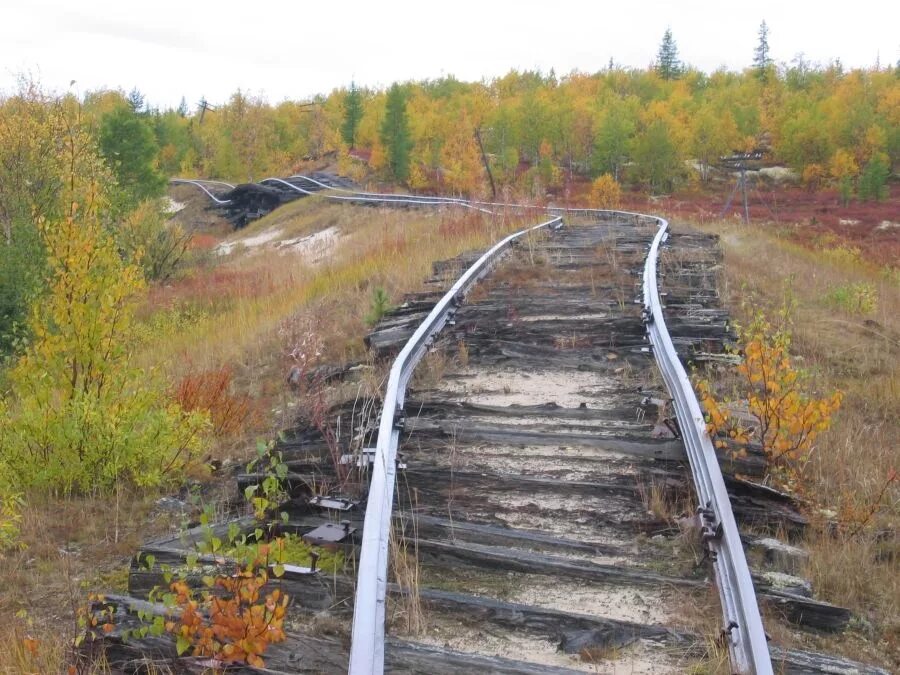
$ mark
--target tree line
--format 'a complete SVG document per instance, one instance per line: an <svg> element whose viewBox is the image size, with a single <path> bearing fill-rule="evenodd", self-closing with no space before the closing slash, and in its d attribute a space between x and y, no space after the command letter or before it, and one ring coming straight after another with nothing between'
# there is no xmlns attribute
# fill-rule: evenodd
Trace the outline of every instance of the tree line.
<svg viewBox="0 0 900 675"><path fill-rule="evenodd" d="M163 174L195 175L243 181L291 171L304 160L336 156L346 172L364 174L361 167L416 190L483 195L490 185L528 197L541 197L548 190L559 190L569 179L609 174L618 181L655 192L667 192L694 180L706 182L719 156L759 148L768 150L772 161L791 167L810 189L842 184L845 196L882 197L884 182L900 157L900 67L845 70L838 60L824 66L811 64L800 55L789 64L775 65L770 56L768 27L762 23L752 65L743 72L720 70L707 74L681 63L672 31L665 31L654 66L642 70L611 65L600 72L567 74L515 71L485 82L462 82L452 77L395 84L384 90L348 86L306 102L290 101L274 104L239 91L214 109L191 115L182 109L146 113L158 147L158 167ZM95 95L107 105L115 91Z"/></svg>
<svg viewBox="0 0 900 675"><path fill-rule="evenodd" d="M452 77L395 84L384 90L348 86L311 100L272 103L238 90L224 103L190 112L186 102L169 110L149 109L139 92L101 91L87 93L83 101L84 114L94 121L102 151L129 199L159 194L163 176L182 175L245 181L293 171L306 159L337 158L344 172L361 175L368 171L418 190L472 195L485 193L490 186L535 199L575 178L595 178L609 173L616 181L659 193L671 191L690 181L706 182L719 156L762 147L770 152L771 160L793 168L811 190L833 184L848 198L883 196L883 184L900 157L900 67L845 70L838 61L819 67L798 56L791 64L775 65L769 55L768 26L762 24L752 66L741 72L720 70L707 74L681 63L673 33L665 31L653 68L635 69L611 65L600 72L567 74L515 71L488 81L464 83ZM2 103L12 107L15 95Z"/></svg>
<svg viewBox="0 0 900 675"><path fill-rule="evenodd" d="M371 169L415 189L477 195L486 189L485 161L496 184L532 197L562 184L568 176L596 177L604 173L656 192L671 191L695 176L685 161L695 160L699 180L709 180L711 167L721 155L762 146L770 151L772 160L793 168L814 189L833 179L855 181L873 160L885 174L900 158L900 85L894 72L856 70L845 74L837 65L817 70L801 62L763 81L754 74L684 72L678 79L665 80L655 71L614 70L593 75L573 74L562 78L531 72L514 72L490 83L464 83L451 79L395 85L387 91L336 91L307 109L290 102L272 106L238 92L200 125L195 118L159 117L168 128L160 136L160 165L166 173L248 180L293 169L301 158L318 159L334 153L350 167L355 158L364 158ZM848 168L842 160L847 153L854 159ZM485 157L479 152L478 137L483 141Z"/></svg>

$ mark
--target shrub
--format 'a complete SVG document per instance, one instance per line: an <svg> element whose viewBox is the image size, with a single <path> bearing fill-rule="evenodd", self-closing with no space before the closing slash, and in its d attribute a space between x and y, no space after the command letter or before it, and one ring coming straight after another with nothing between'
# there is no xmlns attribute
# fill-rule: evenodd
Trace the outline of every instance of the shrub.
<svg viewBox="0 0 900 675"><path fill-rule="evenodd" d="M115 238L121 250L128 259L141 267L147 280L162 281L170 278L180 267L191 247L191 235L186 233L176 224L168 223L157 200L147 200L138 205L136 209L125 217L115 229Z"/></svg>
<svg viewBox="0 0 900 675"><path fill-rule="evenodd" d="M877 291L874 283L862 282L839 285L831 289L826 296L826 302L842 310L852 314L871 314L877 309Z"/></svg>
<svg viewBox="0 0 900 675"><path fill-rule="evenodd" d="M825 168L821 164L813 163L805 166L802 173L801 180L802 184L810 192L815 192L820 189L827 175Z"/></svg>
<svg viewBox="0 0 900 675"><path fill-rule="evenodd" d="M205 589L198 591L191 588L185 580L179 579L170 584L172 606L178 610L176 615L165 622L165 629L176 637L176 647L179 655L189 651L195 656L209 657L221 663L245 663L258 668L266 666L262 656L270 644L283 641L285 637L283 625L289 597L276 588L262 596L269 579L269 565L278 558L274 554L284 543L279 539L269 544L259 545L253 558L236 568L235 573L204 577ZM279 568L283 575L283 564Z"/></svg>
<svg viewBox="0 0 900 675"><path fill-rule="evenodd" d="M706 413L707 431L719 447L727 447L727 439L741 447L755 441L761 445L767 460L770 476L787 489L803 492L802 474L819 434L830 427L832 417L842 404L842 393L838 391L824 398L817 398L809 393L805 376L793 366L789 352L791 334L786 328L775 329L759 312L750 325L740 332L741 362L736 366L738 401L719 401L716 397L709 381L698 382L698 391ZM737 402L745 403L753 422L747 426L730 409Z"/></svg>
<svg viewBox="0 0 900 675"><path fill-rule="evenodd" d="M619 206L621 199L621 188L619 184L612 175L607 173L602 175L593 181L590 194L590 199L592 207L602 209L614 209Z"/></svg>
<svg viewBox="0 0 900 675"><path fill-rule="evenodd" d="M218 437L231 437L238 436L258 421L259 412L250 397L232 393L233 372L228 366L216 369L189 373L183 377L176 388L174 398L185 412L199 411L208 415L211 421L213 434Z"/></svg>
<svg viewBox="0 0 900 675"><path fill-rule="evenodd" d="M876 153L865 166L860 177L858 191L860 200L866 201L871 200L878 201L886 199L888 195L887 181L890 174L890 167L886 156L882 153Z"/></svg>
<svg viewBox="0 0 900 675"><path fill-rule="evenodd" d="M833 248L823 249L822 254L825 259L840 266L849 267L857 266L862 264L861 250L856 247L842 245Z"/></svg>
<svg viewBox="0 0 900 675"><path fill-rule="evenodd" d="M22 518L21 513L23 502L21 495L12 491L8 485L4 489L0 489L0 553L22 546L19 540L20 528Z"/></svg>
<svg viewBox="0 0 900 675"><path fill-rule="evenodd" d="M39 293L45 268L45 256L39 234L32 224L24 224L16 223L10 227L10 240L0 237L0 356L14 352L25 331L28 315L28 308L34 297Z"/></svg>
<svg viewBox="0 0 900 675"><path fill-rule="evenodd" d="M387 312L391 309L389 296L385 290L380 287L376 287L373 291L370 310L365 319L368 326L373 326L379 322Z"/></svg>
<svg viewBox="0 0 900 675"><path fill-rule="evenodd" d="M123 261L115 244L101 224L96 186L89 182L82 188L89 208L79 209L74 199L64 220L38 222L48 257L47 292L33 306L29 323L32 340L8 375L13 392L0 399L0 444L3 448L2 463L20 489L34 488L57 493L92 492L117 486L123 481L150 487L176 478L180 469L199 451L208 421L203 413L187 413L167 398L154 373L134 367L132 356L135 339L132 322L137 296L144 286L140 269Z"/></svg>
<svg viewBox="0 0 900 675"><path fill-rule="evenodd" d="M853 193L853 185L852 180L857 175L859 170L855 160L849 152L843 149L839 149L833 154L830 164L830 171L831 175L838 183L841 204L845 206L848 205Z"/></svg>

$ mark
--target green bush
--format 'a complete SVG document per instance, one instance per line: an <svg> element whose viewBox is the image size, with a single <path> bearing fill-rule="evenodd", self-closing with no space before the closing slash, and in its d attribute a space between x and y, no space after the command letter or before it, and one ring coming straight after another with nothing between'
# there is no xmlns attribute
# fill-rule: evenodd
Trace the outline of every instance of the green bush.
<svg viewBox="0 0 900 675"><path fill-rule="evenodd" d="M826 295L827 302L833 306L852 314L870 314L877 309L877 291L874 284L866 282L844 284L833 288Z"/></svg>
<svg viewBox="0 0 900 675"><path fill-rule="evenodd" d="M27 321L29 304L35 298L42 288L42 280L46 267L46 257L40 237L33 225L14 225L11 229L11 238L7 241L0 238L0 357L11 354L24 335Z"/></svg>
<svg viewBox="0 0 900 675"><path fill-rule="evenodd" d="M391 308L389 296L385 290L380 287L376 287L373 292L369 313L365 316L365 322L371 327L378 323Z"/></svg>
<svg viewBox="0 0 900 675"><path fill-rule="evenodd" d="M888 195L887 181L890 174L890 169L887 158L883 153L877 153L865 166L860 177L858 191L860 201L878 201L886 199Z"/></svg>
<svg viewBox="0 0 900 675"><path fill-rule="evenodd" d="M17 489L25 492L34 489L47 493L101 493L123 482L140 486L154 486L181 479L181 469L200 451L209 419L200 413L186 413L170 400L154 373L137 368L132 361L137 338L133 326L134 310L145 281L138 267L123 261L117 246L102 224L96 207L81 210L73 199L71 210L61 222L39 222L48 262L47 290L33 305L28 326L31 340L8 374L9 391L0 394L0 474L9 475ZM97 204L93 198L88 185L86 204Z"/></svg>
<svg viewBox="0 0 900 675"><path fill-rule="evenodd" d="M168 222L159 200L146 200L117 224L113 233L119 248L128 260L140 265L147 280L154 281L164 281L173 276L185 260L191 237L177 225Z"/></svg>

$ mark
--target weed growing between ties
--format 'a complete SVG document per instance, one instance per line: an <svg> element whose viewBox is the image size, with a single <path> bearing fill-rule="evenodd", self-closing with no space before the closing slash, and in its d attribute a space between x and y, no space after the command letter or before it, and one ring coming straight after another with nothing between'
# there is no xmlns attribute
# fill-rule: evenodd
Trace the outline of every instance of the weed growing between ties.
<svg viewBox="0 0 900 675"><path fill-rule="evenodd" d="M392 605L394 613L393 621L398 622L403 633L414 636L422 634L426 628L425 616L420 596L420 581L422 573L418 555L418 525L415 514L418 501L417 491L414 487L409 494L410 512L401 512L401 517L392 527L390 535L390 558L389 565L392 578L399 588L399 593ZM406 484L406 491L411 489Z"/></svg>
<svg viewBox="0 0 900 675"><path fill-rule="evenodd" d="M371 327L377 324L391 308L389 296L382 287L377 287L373 290L370 310L365 319L367 325Z"/></svg>
<svg viewBox="0 0 900 675"><path fill-rule="evenodd" d="M273 581L283 577L289 566L299 566L334 574L343 573L346 563L343 552L310 545L294 533L280 531L288 516L277 509L287 496L283 483L288 469L271 445L260 443L257 448L257 457L251 469L263 473L260 482L247 488L245 494L254 511L256 524L245 529L232 521L224 533L212 525L214 514L209 506L201 517L202 536L181 565L158 565L154 555L145 555L139 561L147 570L160 572L166 584L150 591L149 601L158 603L159 610L142 610L139 614L142 626L122 633L125 640L170 634L174 638L177 654L208 657L218 669L232 663L265 668L265 653L269 645L285 640L284 623L291 598ZM94 616L104 616L103 599L94 604ZM116 626L99 625L101 631L111 632Z"/></svg>

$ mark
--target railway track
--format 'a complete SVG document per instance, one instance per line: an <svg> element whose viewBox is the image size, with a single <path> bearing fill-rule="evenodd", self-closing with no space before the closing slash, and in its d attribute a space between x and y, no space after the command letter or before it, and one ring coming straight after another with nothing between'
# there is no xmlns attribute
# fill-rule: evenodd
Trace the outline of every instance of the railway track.
<svg viewBox="0 0 900 675"><path fill-rule="evenodd" d="M788 498L733 474L752 477L763 471L760 457L720 458L727 474L714 485L685 449L691 419L679 410L653 359L669 348L646 333L669 324L672 355L695 359L714 354L729 337L726 314L718 307L711 270L718 261L713 239L697 235L673 235L658 267L665 307L648 303L647 274L657 283L657 256L663 237L655 219L615 213L572 212L564 228L554 219L500 244L485 256L467 256L436 267L433 290L410 298L368 337L371 347L384 355L403 347L387 387L385 413L351 400L331 411L336 434L305 427L288 432L278 445L290 469L286 530L343 551L355 563L327 576L311 567L293 569L277 582L294 598L290 638L267 651L268 672L345 672L349 672L506 673L665 673L717 671L823 673L880 671L815 653L768 649L758 621L757 595L773 621L784 621L797 630L838 630L850 618L846 610L812 600L799 579L771 574L785 562L761 563L767 551L756 532L801 529L805 523ZM148 544L132 566L128 598L110 598L122 626L134 623L134 611L164 612L144 599L165 577L160 565L182 565L203 532L196 530L180 537ZM162 637L135 643L112 642L112 662L125 665L152 653L168 659L172 647ZM345 626L354 620L351 647L320 628L323 613ZM353 473L337 482L336 449ZM241 488L258 483L261 476L246 472L235 477ZM419 357L425 355L424 372L409 382ZM311 486L329 483L335 487L324 495ZM752 581L743 550L752 552ZM252 518L236 524L252 531ZM141 563L150 554L158 568Z"/></svg>
<svg viewBox="0 0 900 675"><path fill-rule="evenodd" d="M634 672L681 672L702 655L702 647L683 635L678 618L707 584L694 569L671 564L680 538L659 515L648 512L654 493L665 502L670 479L683 483L679 442L653 436L660 410L646 399L653 388L652 363L646 356L640 305L633 303L635 271L639 269L656 228L637 228L631 223L601 222L562 230L516 250L455 317L455 324L442 339L447 351L464 350L466 364L448 368L439 383L410 391L406 461L410 465L398 490L399 504L422 565L419 591L426 599L441 591L443 603L427 611L429 631L418 641L467 653L516 661L515 668L535 672L629 668Z"/></svg>

